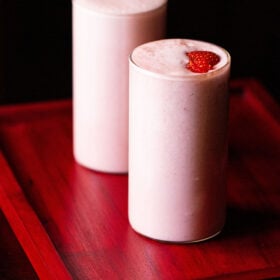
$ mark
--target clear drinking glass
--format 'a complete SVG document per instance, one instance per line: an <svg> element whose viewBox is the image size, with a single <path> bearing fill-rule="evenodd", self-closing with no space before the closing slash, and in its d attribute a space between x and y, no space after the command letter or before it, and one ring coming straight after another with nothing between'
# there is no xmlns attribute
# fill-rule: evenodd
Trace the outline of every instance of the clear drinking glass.
<svg viewBox="0 0 280 280"><path fill-rule="evenodd" d="M128 56L135 47L146 42L163 38L165 34L166 0L118 0L73 0L73 99L74 155L77 162L89 168L107 172L126 173L128 168Z"/></svg>
<svg viewBox="0 0 280 280"><path fill-rule="evenodd" d="M206 42L182 39L167 39L147 43L135 48L130 57L129 133L129 218L131 226L139 233L153 239L171 242L195 242L207 239L216 235L221 231L225 221L226 193L227 134L228 112L228 81L230 73L230 57L227 51L220 47ZM213 52L219 56L220 60L208 73L194 73L187 68L188 60L187 52L203 50Z"/></svg>

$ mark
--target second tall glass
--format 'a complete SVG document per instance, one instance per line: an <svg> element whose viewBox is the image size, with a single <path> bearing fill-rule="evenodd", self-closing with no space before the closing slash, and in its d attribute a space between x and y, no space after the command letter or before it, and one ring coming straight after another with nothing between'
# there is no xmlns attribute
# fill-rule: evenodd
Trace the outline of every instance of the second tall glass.
<svg viewBox="0 0 280 280"><path fill-rule="evenodd" d="M73 97L74 155L77 162L91 169L107 172L124 173L128 172L128 56L136 46L149 41L163 38L165 34L166 0L152 0L138 1L124 0L120 1L98 0L73 0Z"/></svg>

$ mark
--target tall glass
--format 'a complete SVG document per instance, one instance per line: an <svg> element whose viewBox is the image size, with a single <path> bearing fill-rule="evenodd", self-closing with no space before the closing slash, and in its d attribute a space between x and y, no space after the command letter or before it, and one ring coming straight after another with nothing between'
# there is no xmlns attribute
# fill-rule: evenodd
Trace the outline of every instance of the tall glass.
<svg viewBox="0 0 280 280"><path fill-rule="evenodd" d="M228 111L228 82L230 71L230 57L227 51L220 47L206 42L182 39L167 39L144 44L136 48L130 56L129 136L129 218L131 226L139 233L154 239L171 242L195 242L207 239L216 235L220 232L225 222L226 192L227 133ZM188 67L190 60L187 54L198 51L209 51L219 56L219 61L212 69L205 73L192 72Z"/></svg>
<svg viewBox="0 0 280 280"><path fill-rule="evenodd" d="M77 162L91 169L108 172L125 173L128 169L128 56L135 47L146 42L163 38L165 34L166 0L118 0L72 0L73 8L73 95L74 155Z"/></svg>

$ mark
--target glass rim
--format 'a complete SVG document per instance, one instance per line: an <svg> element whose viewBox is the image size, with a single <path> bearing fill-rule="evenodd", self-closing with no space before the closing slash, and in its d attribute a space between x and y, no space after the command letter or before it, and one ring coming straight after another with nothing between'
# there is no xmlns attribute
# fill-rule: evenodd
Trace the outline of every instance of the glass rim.
<svg viewBox="0 0 280 280"><path fill-rule="evenodd" d="M78 2L81 2L77 0L72 0L72 5L76 5L84 9L87 9L87 11L101 17L120 18L139 17L148 15L159 11L167 8L168 0L164 0L164 2L160 5L152 9L144 10L146 11L132 12L127 13L113 12L114 11L111 12L100 9L100 10L97 8L93 6L92 7L89 5L87 6Z"/></svg>

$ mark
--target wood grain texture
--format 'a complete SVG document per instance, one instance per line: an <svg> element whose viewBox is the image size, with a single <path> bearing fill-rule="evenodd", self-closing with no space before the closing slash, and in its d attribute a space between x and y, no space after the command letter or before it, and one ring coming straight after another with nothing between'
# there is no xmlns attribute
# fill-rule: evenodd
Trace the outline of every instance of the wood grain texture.
<svg viewBox="0 0 280 280"><path fill-rule="evenodd" d="M2 211L8 220L12 229L15 233L18 240L24 249L40 279L71 279L70 275L66 269L60 257L49 238L48 234L45 231L35 213L26 200L24 194L14 178L12 173L1 152L0 153L0 164L1 168L0 179L0 203Z"/></svg>
<svg viewBox="0 0 280 280"><path fill-rule="evenodd" d="M4 216L1 210L0 212L0 279L3 280L24 279L27 280L37 280L39 279L32 266L25 254L17 239Z"/></svg>
<svg viewBox="0 0 280 280"><path fill-rule="evenodd" d="M228 187L228 206L227 223L221 235L206 242L190 245L181 245L162 243L145 238L134 232L128 224L127 211L127 176L101 173L86 169L75 163L72 154L72 109L70 100L53 103L33 104L0 108L0 143L5 157L27 201L38 217L45 231L38 234L47 234L74 279L253 279L261 279L280 276L280 126L279 109L262 86L255 80L232 81L232 91L230 113ZM10 223L21 210L17 209L16 213L6 214ZM1 177L1 181L7 180L8 170ZM32 228L28 217L24 220ZM34 249L40 251L41 247L37 244ZM32 249L25 247L26 253ZM5 166L2 160L0 167Z"/></svg>

